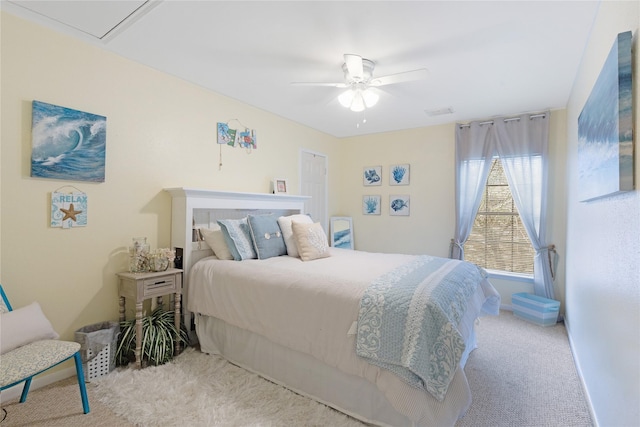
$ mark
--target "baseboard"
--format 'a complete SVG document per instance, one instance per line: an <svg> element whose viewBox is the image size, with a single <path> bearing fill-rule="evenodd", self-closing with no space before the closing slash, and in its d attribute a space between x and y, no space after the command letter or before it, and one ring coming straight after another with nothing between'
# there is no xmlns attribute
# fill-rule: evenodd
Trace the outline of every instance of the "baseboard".
<svg viewBox="0 0 640 427"><path fill-rule="evenodd" d="M74 366L65 369L61 369L46 375L42 374L33 378L30 389L30 393L34 390L76 375L76 370ZM3 390L0 394L0 403L3 404L11 400L19 398L21 395L24 384L24 382L13 387Z"/></svg>
<svg viewBox="0 0 640 427"><path fill-rule="evenodd" d="M509 304L510 305L505 304L501 304L500 306L500 310L511 311L513 311L513 306Z"/></svg>
<svg viewBox="0 0 640 427"><path fill-rule="evenodd" d="M570 324L569 319L566 315L564 318L564 322L568 337L570 347L575 366L576 366L577 374L581 384L586 400L587 404L593 423L594 427L599 427L598 419L597 419L589 392L583 377L581 368L579 360L576 356L576 352L573 344L572 337L570 329Z"/></svg>

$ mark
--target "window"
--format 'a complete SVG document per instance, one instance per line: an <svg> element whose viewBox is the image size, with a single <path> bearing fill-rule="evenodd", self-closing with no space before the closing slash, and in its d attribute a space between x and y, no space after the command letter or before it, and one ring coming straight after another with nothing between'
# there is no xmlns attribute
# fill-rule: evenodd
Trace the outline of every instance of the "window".
<svg viewBox="0 0 640 427"><path fill-rule="evenodd" d="M533 264L535 252L531 244L514 202L500 159L494 158L487 181L480 206L468 239L464 246L465 260L475 263L487 269L524 274L533 274Z"/></svg>

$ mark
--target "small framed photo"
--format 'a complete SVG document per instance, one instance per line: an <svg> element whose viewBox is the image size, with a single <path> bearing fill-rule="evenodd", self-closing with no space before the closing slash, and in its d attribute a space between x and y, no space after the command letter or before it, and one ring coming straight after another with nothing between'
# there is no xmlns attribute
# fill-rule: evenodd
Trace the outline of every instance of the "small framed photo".
<svg viewBox="0 0 640 427"><path fill-rule="evenodd" d="M363 215L381 215L380 203L381 205L381 195L363 195L363 202L362 209Z"/></svg>
<svg viewBox="0 0 640 427"><path fill-rule="evenodd" d="M276 194L287 194L288 192L288 184L286 179L274 179L273 182L273 193Z"/></svg>
<svg viewBox="0 0 640 427"><path fill-rule="evenodd" d="M389 177L389 185L394 186L405 185L409 185L410 171L410 164L397 164L390 166Z"/></svg>
<svg viewBox="0 0 640 427"><path fill-rule="evenodd" d="M410 195L389 195L389 212L390 216L409 216L410 210Z"/></svg>
<svg viewBox="0 0 640 427"><path fill-rule="evenodd" d="M380 186L382 183L382 166L372 166L368 167L365 167L363 171L363 186Z"/></svg>

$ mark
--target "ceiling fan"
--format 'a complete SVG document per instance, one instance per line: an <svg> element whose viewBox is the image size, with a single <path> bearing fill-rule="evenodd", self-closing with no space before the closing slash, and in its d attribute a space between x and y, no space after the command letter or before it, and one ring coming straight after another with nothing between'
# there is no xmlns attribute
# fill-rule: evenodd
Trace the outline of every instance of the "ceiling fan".
<svg viewBox="0 0 640 427"><path fill-rule="evenodd" d="M370 60L354 54L344 54L344 62L342 66L346 81L333 83L315 82L294 82L293 85L324 86L343 88L350 88L338 97L340 104L356 112L362 111L366 108L372 108L377 102L380 96L370 88L424 79L427 77L428 73L427 69L419 69L378 77L373 77L373 71L376 65Z"/></svg>

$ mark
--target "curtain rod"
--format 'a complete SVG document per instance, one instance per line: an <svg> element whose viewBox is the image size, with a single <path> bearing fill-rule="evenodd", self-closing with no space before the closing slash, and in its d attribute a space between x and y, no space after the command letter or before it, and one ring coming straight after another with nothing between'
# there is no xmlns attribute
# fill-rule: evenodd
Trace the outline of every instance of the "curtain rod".
<svg viewBox="0 0 640 427"><path fill-rule="evenodd" d="M532 119L546 116L546 113L538 113L540 114L535 114L530 116L529 119ZM504 119L504 122L508 122L511 121L520 120L520 117L515 117L511 118L508 118ZM491 124L491 126L494 122L494 120L488 120L490 121L480 122L479 125L484 125ZM460 126L459 124L460 128L466 127L470 127L470 123L466 123L468 124L462 124Z"/></svg>

